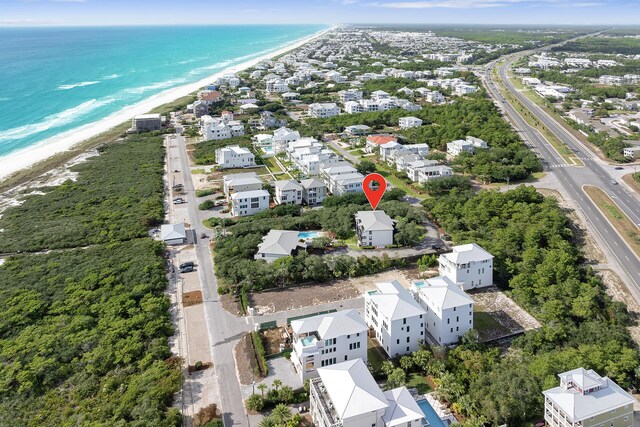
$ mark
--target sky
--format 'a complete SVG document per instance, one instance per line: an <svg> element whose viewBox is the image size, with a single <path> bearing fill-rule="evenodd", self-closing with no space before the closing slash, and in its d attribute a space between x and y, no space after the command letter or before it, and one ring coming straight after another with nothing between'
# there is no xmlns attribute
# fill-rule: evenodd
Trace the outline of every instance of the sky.
<svg viewBox="0 0 640 427"><path fill-rule="evenodd" d="M429 0L423 1L401 0L50 0L0 0L0 26L69 25L152 25L283 24L400 23L416 23L507 24L632 25L640 25L640 0Z"/></svg>

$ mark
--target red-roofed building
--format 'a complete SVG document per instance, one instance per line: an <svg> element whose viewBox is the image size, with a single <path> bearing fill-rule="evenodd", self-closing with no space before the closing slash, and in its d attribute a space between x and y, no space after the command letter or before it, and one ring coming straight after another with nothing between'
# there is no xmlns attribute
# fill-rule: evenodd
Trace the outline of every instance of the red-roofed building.
<svg viewBox="0 0 640 427"><path fill-rule="evenodd" d="M218 91L211 91L209 92L204 93L200 96L200 100L208 105L211 105L215 103L220 102L222 99L222 94Z"/></svg>
<svg viewBox="0 0 640 427"><path fill-rule="evenodd" d="M365 151L369 153L378 152L380 146L386 144L390 142L397 142L397 138L393 136L389 135L369 135L366 140Z"/></svg>

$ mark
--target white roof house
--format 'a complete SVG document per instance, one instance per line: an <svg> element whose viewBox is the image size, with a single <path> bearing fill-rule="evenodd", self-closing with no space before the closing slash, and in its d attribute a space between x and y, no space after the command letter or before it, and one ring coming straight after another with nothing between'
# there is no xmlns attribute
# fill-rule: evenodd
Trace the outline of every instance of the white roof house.
<svg viewBox="0 0 640 427"><path fill-rule="evenodd" d="M395 357L417 351L425 338L424 334L426 318L426 311L398 281L376 283L376 289L364 293L365 303L365 321L375 332L376 338L387 354L391 357Z"/></svg>
<svg viewBox="0 0 640 427"><path fill-rule="evenodd" d="M363 360L355 359L327 367L318 369L319 377L310 381L310 390L311 414L314 425L321 427L339 426L344 427L367 427L371 426L392 427L396 426L411 427L421 427L424 423L424 414L406 387L400 387L383 393L373 378Z"/></svg>
<svg viewBox="0 0 640 427"><path fill-rule="evenodd" d="M413 282L412 288L415 298L426 311L426 330L440 346L457 342L461 336L473 328L473 310L474 300L463 290L447 277L438 276L425 281Z"/></svg>
<svg viewBox="0 0 640 427"><path fill-rule="evenodd" d="M393 237L395 222L383 211L377 210L375 211L359 211L355 213L356 232L360 245L365 246L385 246L393 244Z"/></svg>
<svg viewBox="0 0 640 427"><path fill-rule="evenodd" d="M318 372L327 393L331 399L336 415L344 421L350 418L354 418L371 412L380 410L385 411L388 406L387 399L371 375L366 365L361 359L341 363L328 367L320 368Z"/></svg>
<svg viewBox="0 0 640 427"><path fill-rule="evenodd" d="M303 187L295 180L291 179L289 180L282 180L274 182L275 192L275 200L277 204L302 204L302 195Z"/></svg>
<svg viewBox="0 0 640 427"><path fill-rule="evenodd" d="M466 290L475 288L491 286L493 283L493 257L494 256L475 243L453 246L452 252L440 255L439 260L439 273L446 277Z"/></svg>
<svg viewBox="0 0 640 427"><path fill-rule="evenodd" d="M258 246L258 253L253 257L257 260L264 260L270 263L277 259L291 255L297 249L305 246L300 240L298 231L270 230L268 234L262 238L262 242Z"/></svg>
<svg viewBox="0 0 640 427"><path fill-rule="evenodd" d="M350 309L309 317L291 322L292 338L292 349L291 360L302 381L318 376L317 368L334 365L347 360L362 359L367 361L367 347L368 329L366 324L356 310Z"/></svg>
<svg viewBox="0 0 640 427"><path fill-rule="evenodd" d="M409 425L416 420L421 420L424 416L424 414L414 398L406 387L400 387L384 392L384 394L389 404L383 416L384 426L391 427L400 426L404 427Z"/></svg>
<svg viewBox="0 0 640 427"><path fill-rule="evenodd" d="M413 127L418 127L422 125L423 121L421 119L411 116L407 116L409 117L401 117L399 120L399 126L404 129L410 128Z"/></svg>
<svg viewBox="0 0 640 427"><path fill-rule="evenodd" d="M161 225L160 232L160 238L168 245L185 244L187 239L184 223L178 223L176 224L165 224Z"/></svg>
<svg viewBox="0 0 640 427"><path fill-rule="evenodd" d="M592 370L587 370L580 368L560 374L560 386L544 391L545 401L545 420L551 426L557 427L561 426L560 421L563 417L567 419L567 425L598 426L602 424L629 427L633 426L633 408L634 398L620 387L613 381L607 377L602 377Z"/></svg>

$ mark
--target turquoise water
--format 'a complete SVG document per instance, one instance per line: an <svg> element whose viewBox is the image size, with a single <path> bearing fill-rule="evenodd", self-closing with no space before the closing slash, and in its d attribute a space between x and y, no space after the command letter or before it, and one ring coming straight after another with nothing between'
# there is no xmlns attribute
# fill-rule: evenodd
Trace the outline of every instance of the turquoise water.
<svg viewBox="0 0 640 427"><path fill-rule="evenodd" d="M305 347L311 345L315 341L315 337L311 336L309 336L302 339L301 340L303 346Z"/></svg>
<svg viewBox="0 0 640 427"><path fill-rule="evenodd" d="M233 65L244 62L323 29L321 25L253 25L249 26L153 27L45 28L0 28L0 157L81 126L96 121L164 90L200 80Z"/></svg>
<svg viewBox="0 0 640 427"><path fill-rule="evenodd" d="M426 399L424 399L417 402L419 406L424 414L427 421L430 427L444 427L446 426Z"/></svg>
<svg viewBox="0 0 640 427"><path fill-rule="evenodd" d="M320 232L316 231L307 231L305 232L300 232L297 236L301 239L312 239L320 237Z"/></svg>

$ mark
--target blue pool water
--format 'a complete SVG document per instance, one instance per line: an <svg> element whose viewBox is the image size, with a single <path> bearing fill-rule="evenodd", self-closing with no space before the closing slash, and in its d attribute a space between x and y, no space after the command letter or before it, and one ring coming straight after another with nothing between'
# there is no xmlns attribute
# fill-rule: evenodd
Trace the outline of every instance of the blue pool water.
<svg viewBox="0 0 640 427"><path fill-rule="evenodd" d="M424 414L426 419L428 422L430 427L445 427L445 425L436 413L435 411L426 399L417 402L419 406Z"/></svg>
<svg viewBox="0 0 640 427"><path fill-rule="evenodd" d="M266 153L271 153L273 152L273 148L271 147L262 147L262 150Z"/></svg>
<svg viewBox="0 0 640 427"><path fill-rule="evenodd" d="M320 237L320 232L316 231L307 231L305 232L300 232L297 236L301 239L312 239Z"/></svg>
<svg viewBox="0 0 640 427"><path fill-rule="evenodd" d="M306 337L302 339L301 340L301 341L304 347L305 347L312 344L313 343L315 339L313 336L308 336L310 337Z"/></svg>

